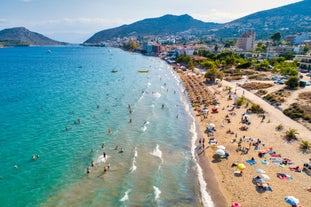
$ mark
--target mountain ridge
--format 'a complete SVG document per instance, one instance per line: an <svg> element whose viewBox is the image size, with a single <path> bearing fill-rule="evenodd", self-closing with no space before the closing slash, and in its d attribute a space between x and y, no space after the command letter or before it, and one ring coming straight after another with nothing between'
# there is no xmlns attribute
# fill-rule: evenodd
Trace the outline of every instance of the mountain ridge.
<svg viewBox="0 0 311 207"><path fill-rule="evenodd" d="M97 44L114 38L130 36L136 33L138 36L159 35L159 31L162 31L161 35L174 35L174 34L189 31L193 34L198 34L215 35L221 38L234 38L239 37L242 31L251 29L256 32L256 36L260 39L267 39L274 33L277 31L281 31L285 35L311 31L311 0L305 0L275 8L261 11L245 16L229 22L221 24L197 20L186 14L178 16L170 14L155 18L149 18L134 22L134 23L104 30L97 32L84 42L84 44Z"/></svg>
<svg viewBox="0 0 311 207"><path fill-rule="evenodd" d="M96 33L91 37L84 43L96 43L114 38L120 36L128 36L136 33L140 36L149 35L168 35L189 30L198 31L202 31L207 30L211 28L214 28L219 24L215 23L207 23L200 20L196 20L190 16L186 14L178 16L169 14L156 18L147 18L133 23L128 25L123 25L118 27L100 31ZM125 35L119 35L123 33ZM172 24L174 26L172 29Z"/></svg>
<svg viewBox="0 0 311 207"><path fill-rule="evenodd" d="M29 30L24 27L13 27L15 28L10 28L4 29L0 31L0 43L4 46L36 46L57 45L64 45L68 43L66 43L53 40L43 35Z"/></svg>

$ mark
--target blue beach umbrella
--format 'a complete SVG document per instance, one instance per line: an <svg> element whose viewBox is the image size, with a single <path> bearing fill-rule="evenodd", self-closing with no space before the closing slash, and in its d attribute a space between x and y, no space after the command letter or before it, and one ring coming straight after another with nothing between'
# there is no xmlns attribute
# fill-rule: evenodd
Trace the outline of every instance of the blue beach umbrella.
<svg viewBox="0 0 311 207"><path fill-rule="evenodd" d="M298 205L299 204L299 200L293 196L286 196L284 200L285 200L285 202L291 205Z"/></svg>

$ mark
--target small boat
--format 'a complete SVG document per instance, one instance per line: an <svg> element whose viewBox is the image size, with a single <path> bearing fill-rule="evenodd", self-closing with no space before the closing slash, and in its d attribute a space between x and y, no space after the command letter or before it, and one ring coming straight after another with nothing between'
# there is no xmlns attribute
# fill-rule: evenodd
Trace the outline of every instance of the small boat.
<svg viewBox="0 0 311 207"><path fill-rule="evenodd" d="M149 70L138 70L138 72L144 73L149 72Z"/></svg>
<svg viewBox="0 0 311 207"><path fill-rule="evenodd" d="M119 71L116 69L114 69L110 72L115 73Z"/></svg>

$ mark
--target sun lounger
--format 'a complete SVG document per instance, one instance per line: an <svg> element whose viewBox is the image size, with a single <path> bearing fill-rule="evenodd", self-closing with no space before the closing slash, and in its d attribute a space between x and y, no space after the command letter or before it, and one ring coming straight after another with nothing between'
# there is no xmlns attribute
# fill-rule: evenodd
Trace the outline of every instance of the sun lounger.
<svg viewBox="0 0 311 207"><path fill-rule="evenodd" d="M297 167L289 167L290 170L296 172L301 172L302 170L298 167L300 166L295 166Z"/></svg>
<svg viewBox="0 0 311 207"><path fill-rule="evenodd" d="M292 176L282 173L277 173L277 177L282 180L288 180L292 179Z"/></svg>

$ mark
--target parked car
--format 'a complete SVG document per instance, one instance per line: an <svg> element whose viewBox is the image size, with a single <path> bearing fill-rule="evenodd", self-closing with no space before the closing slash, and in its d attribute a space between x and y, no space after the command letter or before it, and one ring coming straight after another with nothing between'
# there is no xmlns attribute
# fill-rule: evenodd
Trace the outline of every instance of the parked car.
<svg viewBox="0 0 311 207"><path fill-rule="evenodd" d="M309 73L308 73L305 75L311 77L311 72Z"/></svg>
<svg viewBox="0 0 311 207"><path fill-rule="evenodd" d="M277 75L273 76L272 75L272 80L277 80L281 78Z"/></svg>
<svg viewBox="0 0 311 207"><path fill-rule="evenodd" d="M280 80L278 80L277 83L280 84L284 84L286 82L282 79Z"/></svg>

